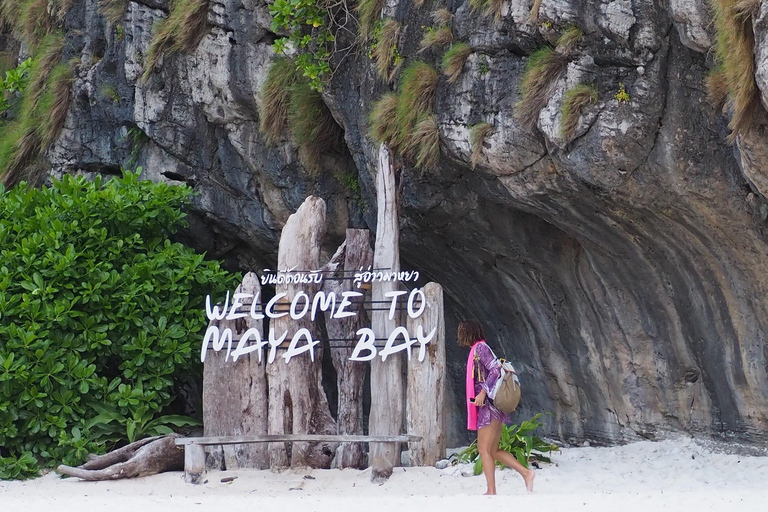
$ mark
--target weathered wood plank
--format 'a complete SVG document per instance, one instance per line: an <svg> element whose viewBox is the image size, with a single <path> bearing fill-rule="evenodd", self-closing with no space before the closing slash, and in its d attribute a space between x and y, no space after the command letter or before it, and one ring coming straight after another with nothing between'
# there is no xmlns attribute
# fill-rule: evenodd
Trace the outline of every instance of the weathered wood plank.
<svg viewBox="0 0 768 512"><path fill-rule="evenodd" d="M241 436L204 437L188 438L177 438L175 441L178 446L197 444L195 445L223 445L257 443L286 442L344 442L355 443L378 442L417 442L423 440L421 436L404 434L395 436L340 435L304 434L285 434L283 435L263 435Z"/></svg>
<svg viewBox="0 0 768 512"><path fill-rule="evenodd" d="M203 406L204 436L263 434L267 432L267 388L265 362L259 360L259 353L253 352L240 357L234 361L226 348L219 352L208 351L204 364L203 391ZM250 468L265 469L269 467L268 447L260 445L237 447L212 447L207 462L208 469L227 469ZM263 336L263 322L248 316L239 319L214 321L222 330L227 327L232 329L233 339L238 340L249 328L255 328ZM234 293L245 293L260 297L261 287L256 273L247 273Z"/></svg>
<svg viewBox="0 0 768 512"><path fill-rule="evenodd" d="M369 421L369 431L371 435L393 435L402 431L404 391L402 369L402 354L390 355L384 362L379 356L371 361L371 405ZM391 161L389 149L383 143L379 149L378 169L376 178L377 200L377 221L374 257L374 268L400 271L398 206L394 167ZM370 447L369 457L372 467L371 479L375 482L382 482L390 477L394 466L400 464L400 445L396 443L373 443ZM377 338L386 337L398 324L398 315L390 320L388 311L373 311L371 316L372 320L372 328ZM386 293L397 290L398 282L373 282L372 299L376 301L387 300Z"/></svg>
<svg viewBox="0 0 768 512"><path fill-rule="evenodd" d="M430 282L423 288L426 304L424 312L416 319L408 318L407 327L413 337L421 327L424 336L428 336L435 328L435 333L423 354L425 358L421 361L416 358L422 351L415 352L408 366L407 376L406 431L423 433L424 438L422 442L409 444L410 456L409 461L412 466L431 466L445 457L446 441L445 406L446 386L445 377L446 361L445 332L443 305L443 290L439 284Z"/></svg>
<svg viewBox="0 0 768 512"><path fill-rule="evenodd" d="M205 466L205 450L203 445L191 444L184 447L184 460L185 482L193 484L199 484L203 482L206 473Z"/></svg>
<svg viewBox="0 0 768 512"><path fill-rule="evenodd" d="M272 319L276 339L286 333L285 341L277 351L274 361L267 364L267 370L269 391L268 434L292 434L337 434L337 428L329 408L327 398L321 384L322 350L315 346L313 362L308 352L299 355L286 362L284 357L286 350L295 334L301 329L308 329L314 341L320 339L319 330L308 314L298 321L287 315ZM320 250L326 229L326 205L322 198L309 196L294 214L289 217L282 231L278 254L278 269L320 269ZM337 446L312 444L297 442L292 445L273 444L269 446L270 464L271 469L279 469L287 466L329 468ZM276 294L285 294L278 303L289 304L300 291L312 297L320 285L294 284L277 284ZM306 339L302 338L300 345L306 345Z"/></svg>
<svg viewBox="0 0 768 512"><path fill-rule="evenodd" d="M357 315L340 319L332 319L330 310L325 313L328 338L337 340L348 339L348 342L335 341L335 345L346 345L347 348L338 347L331 351L332 361L337 374L338 399L337 404L337 421L339 434L363 434L363 387L367 365L348 360L354 350L358 329L370 326L370 321L363 305L364 296L352 300L352 306L346 308ZM323 283L323 290L327 293L334 292L338 298L345 291L365 292L364 289L353 288L352 280L331 280L327 277L342 277L345 270L347 275L362 268L367 268L373 264L373 252L370 245L370 231L361 229L347 229L345 241L324 269L334 274L325 274L326 278ZM335 466L341 468L359 468L362 463L362 446L358 443L343 443L336 449Z"/></svg>

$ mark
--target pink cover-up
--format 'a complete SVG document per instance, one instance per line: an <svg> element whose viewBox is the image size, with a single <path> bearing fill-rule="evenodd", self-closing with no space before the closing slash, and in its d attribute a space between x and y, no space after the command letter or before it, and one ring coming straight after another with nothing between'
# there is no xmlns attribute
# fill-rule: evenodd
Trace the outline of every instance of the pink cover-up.
<svg viewBox="0 0 768 512"><path fill-rule="evenodd" d="M487 395L501 376L499 369L495 363L496 359L493 353L483 339L472 345L467 363L467 377L466 384L467 396L468 430L477 430L490 425L494 419L501 423L509 423L510 417L495 407L489 397L485 403L482 407L477 407L469 400L474 398L484 389ZM477 378L474 377L477 372Z"/></svg>
<svg viewBox="0 0 768 512"><path fill-rule="evenodd" d="M466 373L466 397L468 425L467 428L470 430L477 430L477 418L478 408L472 401L475 397L475 387L473 375L475 348L482 341L478 341L473 344L470 350L467 362Z"/></svg>

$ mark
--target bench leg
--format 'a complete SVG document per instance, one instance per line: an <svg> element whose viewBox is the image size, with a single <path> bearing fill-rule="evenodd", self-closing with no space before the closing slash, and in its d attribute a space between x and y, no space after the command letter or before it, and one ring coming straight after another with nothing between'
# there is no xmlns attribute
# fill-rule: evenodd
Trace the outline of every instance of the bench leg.
<svg viewBox="0 0 768 512"><path fill-rule="evenodd" d="M206 456L204 446L196 444L189 444L184 446L185 454L184 464L185 470L185 482L193 484L199 484L203 483L205 475L205 458Z"/></svg>

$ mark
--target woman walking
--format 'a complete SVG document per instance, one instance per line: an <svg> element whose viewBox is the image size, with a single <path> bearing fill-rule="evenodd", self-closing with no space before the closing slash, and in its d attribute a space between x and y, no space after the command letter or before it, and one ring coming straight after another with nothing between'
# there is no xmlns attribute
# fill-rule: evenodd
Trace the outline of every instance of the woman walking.
<svg viewBox="0 0 768 512"><path fill-rule="evenodd" d="M495 476L495 462L497 461L517 471L523 478L528 491L532 491L535 474L533 470L526 469L511 453L498 449L503 425L509 422L509 416L495 407L487 396L501 375L499 366L491 350L485 342L483 331L478 323L471 321L462 321L458 327L458 346L469 347L470 351L467 363L467 375L466 384L468 419L468 429L478 431L477 445L487 485L486 495L496 495Z"/></svg>

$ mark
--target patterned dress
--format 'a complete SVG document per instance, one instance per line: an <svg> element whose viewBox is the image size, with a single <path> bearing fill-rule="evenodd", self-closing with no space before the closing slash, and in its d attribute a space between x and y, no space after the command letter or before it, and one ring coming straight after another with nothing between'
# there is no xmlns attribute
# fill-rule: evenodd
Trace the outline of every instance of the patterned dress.
<svg viewBox="0 0 768 512"><path fill-rule="evenodd" d="M475 365L474 377L475 392L476 396L482 389L488 394L500 377L500 370L495 364L496 360L491 350L486 343L478 343L475 348L474 367ZM509 415L502 412L493 405L491 399L487 396L484 405L478 409L477 425L478 429L489 426L494 419L503 424L511 422Z"/></svg>

